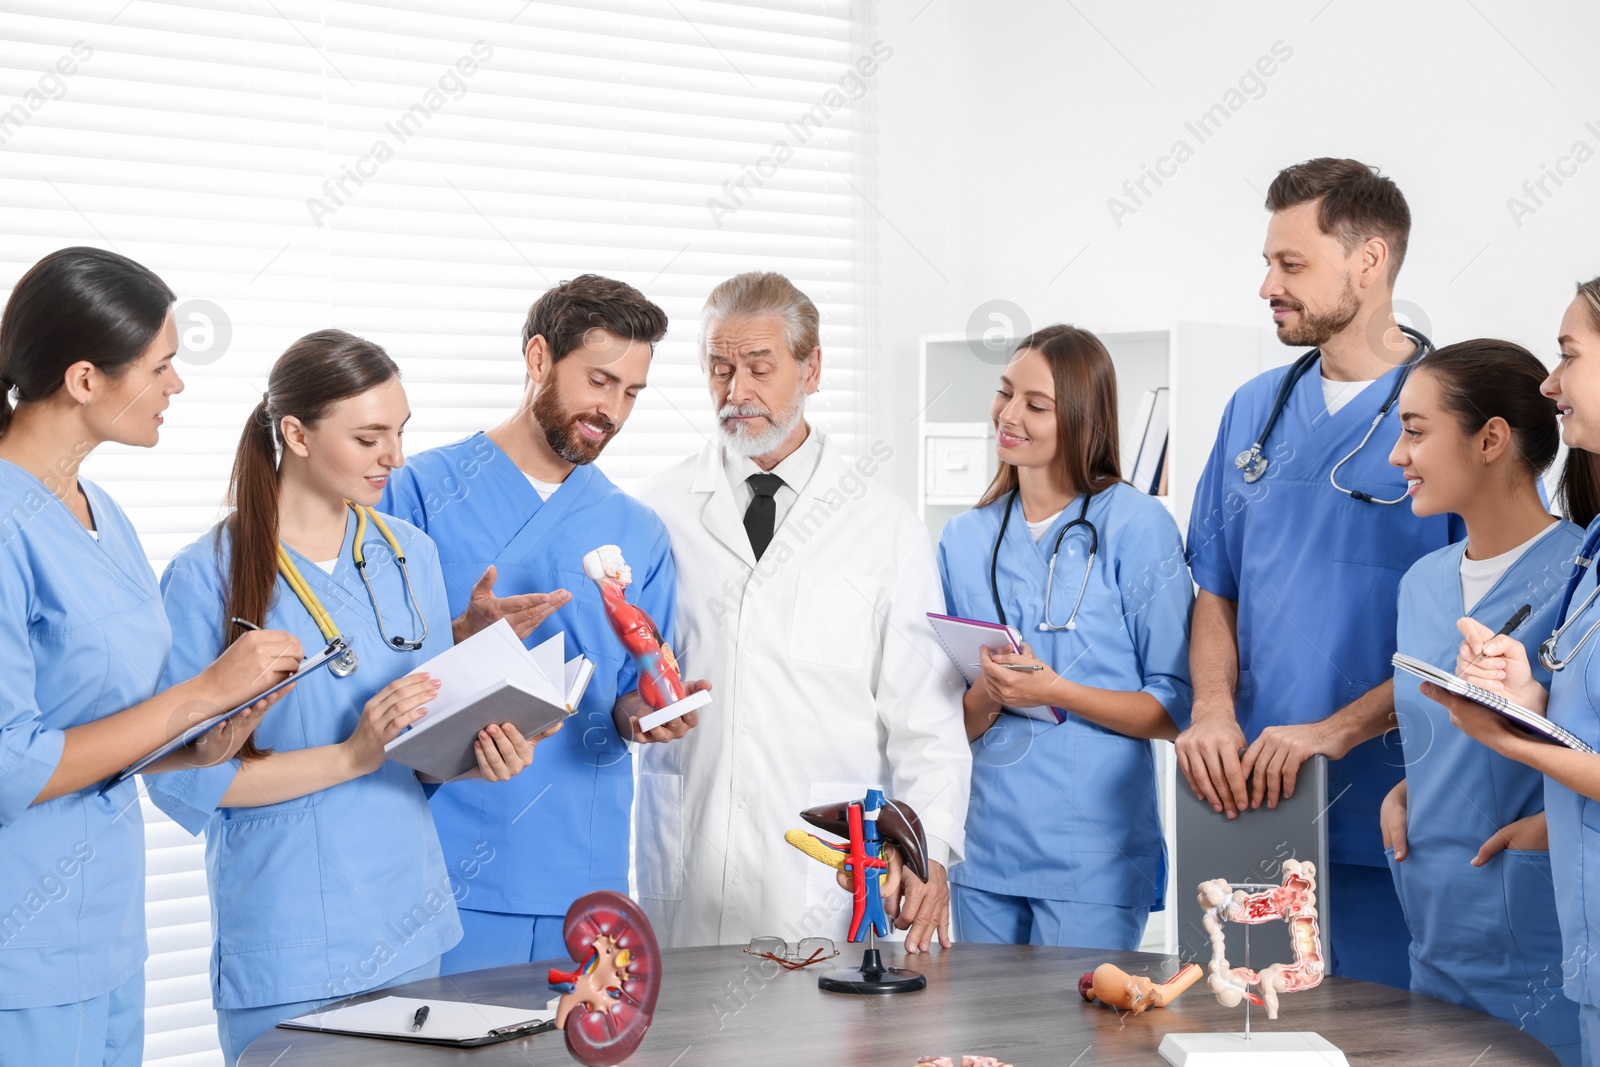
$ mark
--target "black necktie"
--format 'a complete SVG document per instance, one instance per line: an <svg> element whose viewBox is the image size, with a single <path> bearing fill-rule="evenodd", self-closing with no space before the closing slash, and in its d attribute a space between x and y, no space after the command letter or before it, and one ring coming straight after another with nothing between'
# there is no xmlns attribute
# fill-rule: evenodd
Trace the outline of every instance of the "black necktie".
<svg viewBox="0 0 1600 1067"><path fill-rule="evenodd" d="M743 522L755 556L759 560L773 538L776 518L775 493L785 483L781 477L770 473L757 473L746 478L754 494L745 514Z"/></svg>

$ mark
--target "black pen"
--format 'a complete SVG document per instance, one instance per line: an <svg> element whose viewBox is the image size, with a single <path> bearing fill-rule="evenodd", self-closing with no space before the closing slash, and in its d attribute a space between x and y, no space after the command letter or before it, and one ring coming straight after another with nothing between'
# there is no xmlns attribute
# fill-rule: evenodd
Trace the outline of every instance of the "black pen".
<svg viewBox="0 0 1600 1067"><path fill-rule="evenodd" d="M229 621L234 624L244 629L255 631L262 628L245 619L237 617L230 617Z"/></svg>
<svg viewBox="0 0 1600 1067"><path fill-rule="evenodd" d="M412 1025L412 1032L417 1032L421 1030L429 1014L429 1005L424 1005L415 1012Z"/></svg>
<svg viewBox="0 0 1600 1067"><path fill-rule="evenodd" d="M1526 603L1515 611L1512 615L1490 640L1496 637L1509 635L1522 626L1531 615L1531 604ZM1487 653L1482 651L1472 662L1476 664Z"/></svg>

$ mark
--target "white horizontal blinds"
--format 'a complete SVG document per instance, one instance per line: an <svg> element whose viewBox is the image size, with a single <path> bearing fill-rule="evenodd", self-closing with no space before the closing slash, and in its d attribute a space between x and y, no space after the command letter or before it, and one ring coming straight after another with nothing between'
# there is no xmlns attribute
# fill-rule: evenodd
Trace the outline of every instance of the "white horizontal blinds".
<svg viewBox="0 0 1600 1067"><path fill-rule="evenodd" d="M462 2L445 16L385 3L330 3L324 28L328 62L345 76L327 78L330 189L310 191L332 251L329 296L342 324L401 353L415 412L408 443L413 450L448 441L500 419L521 394L520 328L528 305L546 286L589 270L627 280L662 305L672 321L642 400L599 464L627 485L698 448L714 426L696 347L699 309L712 285L741 269L777 269L788 274L823 307L826 376L816 421L853 444L860 410L859 228L851 185L859 136L848 108L804 127L808 139L776 173L730 198L722 183L739 180L820 99L861 50L848 3L772 5L657 0L640 4ZM718 219L706 203L713 196L729 207Z"/></svg>
<svg viewBox="0 0 1600 1067"><path fill-rule="evenodd" d="M572 2L505 0L133 0L6 0L0 40L0 284L7 288L40 256L71 243L114 248L156 269L184 300L207 300L215 310L183 322L211 361L179 363L186 382L154 451L102 447L85 468L129 511L156 568L216 520L241 422L262 392L266 370L291 340L317 327L340 326L382 342L403 366L415 415L407 447L427 448L491 424L513 408L523 385L518 336L527 304L550 283L592 270L637 284L672 318L643 399L601 463L617 479L631 484L696 449L713 426L696 352L697 313L710 287L739 270L786 272L822 309L824 386L810 407L815 422L857 448L862 414L867 254L861 145L870 73L840 84L872 51L863 6L843 0ZM147 803L149 991L146 1062L171 1067L219 1064L206 974L210 940L201 845Z"/></svg>

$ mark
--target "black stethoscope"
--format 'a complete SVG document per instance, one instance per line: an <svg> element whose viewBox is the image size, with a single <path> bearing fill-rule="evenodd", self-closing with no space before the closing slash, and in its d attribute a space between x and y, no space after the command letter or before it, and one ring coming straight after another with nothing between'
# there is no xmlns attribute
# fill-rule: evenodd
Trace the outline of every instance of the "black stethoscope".
<svg viewBox="0 0 1600 1067"><path fill-rule="evenodd" d="M1600 619L1591 625L1566 657L1557 657L1557 641L1576 619L1585 613L1600 593L1600 584L1588 596L1571 617L1568 611L1573 594L1594 560L1596 551L1600 549L1600 533L1591 533L1586 538L1575 562L1577 568L1569 581L1555 628L1547 639L1540 644L1538 652L1540 663L1550 672L1559 672L1572 661L1600 627Z"/></svg>
<svg viewBox="0 0 1600 1067"><path fill-rule="evenodd" d="M1096 527L1086 516L1092 494L1085 492L1078 517L1066 524L1056 536L1050 558L1045 589L1044 620L1038 627L1039 632L1070 631L1076 629L1076 616L1084 596L1098 549L1098 532ZM1071 613L1064 624L1055 624L1050 621L1050 608L1056 562L1062 541L1073 528L1084 526L1089 533L1090 545L1082 583ZM997 567L999 552L1005 536L1013 507L1017 506L1019 490L1013 489L1010 493L992 553L989 580L998 620L1004 626L1007 622L997 585Z"/></svg>
<svg viewBox="0 0 1600 1067"><path fill-rule="evenodd" d="M1245 482L1254 483L1266 474L1269 461L1262 450L1286 407L1296 385L1322 355L1318 347L1298 358L1280 384L1266 424L1252 445L1237 455L1234 461L1235 468L1241 471ZM1332 467L1329 473L1329 479L1334 488L1359 501L1383 505L1396 505L1408 499L1405 493L1393 499L1381 499L1359 490L1347 489L1337 482L1337 472L1364 448L1380 423L1393 407L1410 372L1418 362L1435 350L1432 341L1418 331L1406 326L1399 326L1400 331L1415 343L1416 351L1405 362L1384 403L1357 447Z"/></svg>

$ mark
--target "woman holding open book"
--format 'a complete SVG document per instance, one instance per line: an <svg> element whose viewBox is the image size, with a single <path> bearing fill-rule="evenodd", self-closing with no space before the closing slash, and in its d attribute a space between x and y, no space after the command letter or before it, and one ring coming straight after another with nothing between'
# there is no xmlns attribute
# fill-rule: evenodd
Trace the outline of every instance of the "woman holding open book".
<svg viewBox="0 0 1600 1067"><path fill-rule="evenodd" d="M1600 541L1600 355L1600 277L1581 284L1559 325L1559 361L1541 387L1560 412L1563 438L1570 448L1558 493L1570 520L1588 525L1576 564L1561 571L1554 594L1560 605L1554 623L1533 635L1541 640L1537 657L1516 637L1500 636L1477 619L1462 618L1456 673L1531 710L1542 713L1595 750L1600 747L1600 644L1593 639L1600 617L1594 562ZM1600 756L1533 739L1490 710L1431 685L1423 693L1449 707L1451 722L1499 754L1543 772L1555 905L1562 934L1561 967L1541 985L1541 994L1560 983L1566 997L1577 1002L1583 1063L1594 1063L1600 1055L1600 829ZM1533 672L1536 661L1554 673L1547 688Z"/></svg>
<svg viewBox="0 0 1600 1067"><path fill-rule="evenodd" d="M1445 708L1424 696L1415 675L1396 669L1394 694L1407 774L1383 802L1379 825L1410 935L1411 990L1500 1017L1544 1041L1567 1063L1578 1062L1577 1008L1554 991L1563 958L1547 840L1543 775L1450 728ZM1389 459L1405 473L1412 510L1420 516L1456 513L1466 523L1467 539L1424 556L1409 569L1399 585L1397 651L1448 671L1454 668L1461 637L1456 622L1463 614L1490 633L1508 626L1524 650L1535 647L1553 628L1569 568L1583 537L1581 526L1551 516L1539 492L1539 479L1556 456L1559 440L1556 404L1539 391L1547 373L1539 359L1511 342L1482 339L1446 346L1419 363L1399 396L1402 432ZM1536 680L1547 684L1550 672L1536 668Z"/></svg>
<svg viewBox="0 0 1600 1067"><path fill-rule="evenodd" d="M423 785L412 770L385 759L384 745L424 715L438 685L415 668L452 645L452 628L436 549L425 533L373 510L390 472L402 465L401 435L410 411L396 365L379 346L341 331L327 329L299 339L273 365L265 394L241 434L230 486L232 514L176 555L160 583L174 637L166 684L186 678L243 635L265 625L293 633L308 650L341 642L346 651L301 680L232 762L151 779L151 799L191 833L205 832L213 925L212 990L225 1060L231 1066L253 1039L277 1023L352 994L438 975L440 955L462 937L456 904ZM533 747L512 728L491 725L476 737L477 774L506 781L530 764Z"/></svg>
<svg viewBox="0 0 1600 1067"><path fill-rule="evenodd" d="M981 652L981 672L964 697L966 729L974 754L965 860L949 873L958 937L971 941L1136 949L1150 911L1162 908L1166 860L1159 818L1152 738L1174 738L1190 711L1187 623L1193 593L1176 524L1162 503L1121 480L1115 371L1104 345L1090 332L1055 324L1024 338L1000 377L992 408L1000 470L978 506L946 524L938 553L947 611L956 617L1007 624L1020 633L1020 651Z"/></svg>

